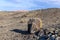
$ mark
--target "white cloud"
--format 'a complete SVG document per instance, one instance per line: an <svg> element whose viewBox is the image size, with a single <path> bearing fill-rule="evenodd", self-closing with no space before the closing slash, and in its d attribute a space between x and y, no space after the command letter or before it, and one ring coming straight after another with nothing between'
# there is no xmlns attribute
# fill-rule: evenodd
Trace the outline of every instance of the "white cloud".
<svg viewBox="0 0 60 40"><path fill-rule="evenodd" d="M38 0L36 1L44 2L50 4L60 5L60 0Z"/></svg>
<svg viewBox="0 0 60 40"><path fill-rule="evenodd" d="M32 7L36 7L37 5L32 2L35 0L1 0L0 3L0 10L2 8L9 9L13 9L11 8L15 9L19 9L17 8L22 9L28 9Z"/></svg>
<svg viewBox="0 0 60 40"><path fill-rule="evenodd" d="M29 9L27 10L31 9L35 9L42 8L55 7L60 7L60 0L0 0L0 9L11 9L9 10L16 9ZM45 5L45 3L46 3L46 4Z"/></svg>
<svg viewBox="0 0 60 40"><path fill-rule="evenodd" d="M0 1L0 6L8 7L12 6L13 7L23 7L21 8L25 7L29 7L36 6L34 3L30 2L31 0L30 1L26 0L11 0L10 2L6 0L4 1ZM13 1L13 2L12 3L12 1ZM15 3L14 4L14 2L15 2Z"/></svg>

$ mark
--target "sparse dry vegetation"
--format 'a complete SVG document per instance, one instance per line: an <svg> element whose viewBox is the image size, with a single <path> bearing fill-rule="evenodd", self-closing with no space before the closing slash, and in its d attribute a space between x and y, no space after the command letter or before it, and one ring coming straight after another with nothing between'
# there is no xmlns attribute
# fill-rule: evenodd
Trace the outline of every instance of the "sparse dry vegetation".
<svg viewBox="0 0 60 40"><path fill-rule="evenodd" d="M16 12L11 11L11 12L7 12L6 11L4 12L2 11L2 12L0 12L0 40L24 40L25 39L26 40L30 39L30 40L36 40L35 38L32 37L31 39L30 35L25 35L20 33L17 33L9 30L13 30L14 29L24 30L24 31L27 30L27 22L29 20L29 18L41 18L43 23L43 28L52 28L51 31L53 28L56 28L59 29L60 28L60 9L59 8L51 8L51 9L41 9L41 10L29 11L29 12L18 12L17 10ZM59 27L58 24L59 24ZM33 35L32 35L33 36ZM26 38L26 39L25 38Z"/></svg>

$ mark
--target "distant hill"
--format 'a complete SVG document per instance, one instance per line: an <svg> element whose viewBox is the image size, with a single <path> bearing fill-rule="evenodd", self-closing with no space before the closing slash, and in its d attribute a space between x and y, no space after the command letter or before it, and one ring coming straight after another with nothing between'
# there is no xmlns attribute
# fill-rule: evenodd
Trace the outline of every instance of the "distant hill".
<svg viewBox="0 0 60 40"><path fill-rule="evenodd" d="M0 12L0 19L3 18L1 19L8 18L13 18L13 19L17 18L18 19L23 18L27 19L25 18L33 18L31 17L36 18L34 17L39 18L41 18L43 22L43 26L45 27L46 25L46 27L50 25L50 26L60 24L60 8L50 8L46 9L37 10L27 11L21 11L23 12L19 11L8 11Z"/></svg>

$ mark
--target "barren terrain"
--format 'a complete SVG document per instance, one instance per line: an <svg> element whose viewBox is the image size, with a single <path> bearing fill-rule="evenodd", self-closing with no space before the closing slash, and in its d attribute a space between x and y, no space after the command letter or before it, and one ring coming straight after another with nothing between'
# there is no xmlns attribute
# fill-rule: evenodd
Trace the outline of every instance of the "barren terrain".
<svg viewBox="0 0 60 40"><path fill-rule="evenodd" d="M43 28L51 28L51 29L55 28L60 29L60 9L56 8L52 8L50 9L46 9L36 10L25 12L23 12L19 11L21 12L15 11L17 12L11 11L6 12L8 11L1 11L0 14L0 40L37 40L37 39L32 37L33 35L32 36L29 34L24 34L25 31L27 31L27 22L29 18L40 18L42 20L43 24ZM13 31L12 32L12 30L13 30ZM21 31L21 32L20 33L20 31Z"/></svg>

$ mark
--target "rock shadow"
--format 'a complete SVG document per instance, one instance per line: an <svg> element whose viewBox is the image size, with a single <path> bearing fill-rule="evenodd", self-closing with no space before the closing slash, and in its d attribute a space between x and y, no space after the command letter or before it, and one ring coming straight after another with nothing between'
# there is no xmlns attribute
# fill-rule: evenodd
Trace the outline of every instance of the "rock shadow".
<svg viewBox="0 0 60 40"><path fill-rule="evenodd" d="M30 34L28 31L24 31L19 29L12 29L14 30L9 30L17 33L26 34L24 35Z"/></svg>

